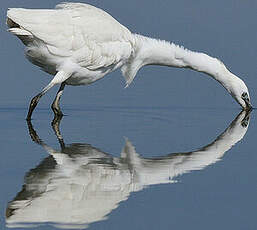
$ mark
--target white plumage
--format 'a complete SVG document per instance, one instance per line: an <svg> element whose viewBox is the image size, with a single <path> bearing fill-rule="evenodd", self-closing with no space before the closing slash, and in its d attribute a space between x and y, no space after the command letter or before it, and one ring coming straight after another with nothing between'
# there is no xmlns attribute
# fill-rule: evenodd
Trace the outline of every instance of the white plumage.
<svg viewBox="0 0 257 230"><path fill-rule="evenodd" d="M45 9L31 9L13 8L8 10L7 15L7 24L10 28L9 31L19 37L26 46L26 55L29 60L36 65L40 66L43 70L55 76L51 82L36 96L32 99L27 117L28 120L31 119L31 115L39 100L46 92L56 84L62 84L53 103L52 108L56 116L62 116L59 104L59 100L65 85L76 85L89 84L104 77L104 75L120 67L127 84L127 86L132 82L137 72L142 66L155 64L176 67L183 67L206 73L222 84L243 108L247 109L251 108L248 90L243 81L227 70L223 63L217 59L202 53L193 52L168 42L154 39L131 33L127 28L122 25L107 13L100 9L87 4L77 3L61 3L51 10Z"/></svg>
<svg viewBox="0 0 257 230"><path fill-rule="evenodd" d="M7 16L9 20L7 25L12 26L12 22L17 23L20 27L18 35L16 32L17 28L11 28L9 32L14 32L17 36L28 35L21 38L27 47L26 52L27 57L33 62L37 63L42 68L48 72L49 66L52 66L50 73L55 74L66 62L70 62L74 65L67 64L66 71L77 75L77 77L69 79L69 84L77 85L90 83L99 78L99 74L94 74L95 71L104 73L117 64L121 64L131 56L133 41L133 37L129 30L120 24L108 14L97 8L89 5L76 3L64 3L57 6L56 10L43 10L19 9L9 9ZM93 71L90 76L84 75L84 71L88 72ZM77 72L82 72L81 77Z"/></svg>

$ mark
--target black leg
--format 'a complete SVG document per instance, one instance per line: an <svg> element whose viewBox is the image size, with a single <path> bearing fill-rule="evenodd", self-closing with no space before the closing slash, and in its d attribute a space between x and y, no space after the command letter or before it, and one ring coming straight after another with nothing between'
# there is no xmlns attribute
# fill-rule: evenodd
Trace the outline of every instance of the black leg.
<svg viewBox="0 0 257 230"><path fill-rule="evenodd" d="M31 118L32 114L38 103L41 97L56 84L62 83L61 84L61 86L56 96L56 98L54 102L57 105L54 105L55 110L56 108L57 113L60 112L61 112L58 104L59 102L59 100L65 85L64 81L69 78L72 74L73 73L68 73L61 70L57 72L57 73L49 84L37 95L32 99L30 104L29 109L26 120L31 120Z"/></svg>
<svg viewBox="0 0 257 230"><path fill-rule="evenodd" d="M32 140L33 141L38 144L41 145L43 145L43 142L39 137L34 129L32 124L30 120L27 120L27 124L30 136Z"/></svg>
<svg viewBox="0 0 257 230"><path fill-rule="evenodd" d="M38 103L40 99L47 91L53 87L56 83L55 84L52 80L42 91L43 92L41 92L34 97L32 99L30 103L29 109L26 120L31 120L31 116Z"/></svg>
<svg viewBox="0 0 257 230"><path fill-rule="evenodd" d="M51 107L55 115L55 118L60 117L64 116L63 115L62 111L61 113L60 104L59 106L60 99L63 93L65 87L65 83L63 82L60 87L53 102Z"/></svg>
<svg viewBox="0 0 257 230"><path fill-rule="evenodd" d="M32 98L31 102L30 103L29 109L26 120L29 120L27 121L31 120L31 116L40 99L42 96L41 92L40 94L39 94Z"/></svg>
<svg viewBox="0 0 257 230"><path fill-rule="evenodd" d="M62 117L59 117L55 116L51 124L55 134L58 139L61 149L64 149L65 148L65 144L63 140L63 138L60 131L60 124Z"/></svg>

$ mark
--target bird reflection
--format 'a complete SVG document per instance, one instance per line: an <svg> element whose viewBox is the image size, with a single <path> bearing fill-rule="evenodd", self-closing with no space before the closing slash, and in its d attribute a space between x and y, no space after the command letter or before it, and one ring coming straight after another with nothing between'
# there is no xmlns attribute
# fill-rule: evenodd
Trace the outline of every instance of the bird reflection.
<svg viewBox="0 0 257 230"><path fill-rule="evenodd" d="M217 161L234 145L243 138L248 128L250 112L242 111L234 120L225 131L221 134L211 143L196 151L183 153L174 153L155 158L144 158L137 153L132 143L127 139L119 157L115 157L96 148L87 143L75 143L68 145L65 144L59 130L59 126L60 120L55 120L52 125L61 147L61 150L55 150L40 139L30 122L28 122L28 127L30 135L33 141L42 146L49 154L36 168L30 170L25 177L25 182L22 189L8 205L6 212L6 223L8 227L27 227L36 226L41 224L50 223L59 228L85 228L91 223L106 219L108 215L113 209L117 208L120 202L127 199L131 192L136 192L150 185L165 183L174 183L173 178L179 175L195 170L200 170Z"/></svg>

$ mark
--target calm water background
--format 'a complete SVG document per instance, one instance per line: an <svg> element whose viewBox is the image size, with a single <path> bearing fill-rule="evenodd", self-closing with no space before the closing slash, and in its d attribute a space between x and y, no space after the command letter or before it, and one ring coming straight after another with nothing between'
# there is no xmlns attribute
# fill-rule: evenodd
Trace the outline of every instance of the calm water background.
<svg viewBox="0 0 257 230"><path fill-rule="evenodd" d="M239 107L220 85L205 75L188 70L174 69L153 66L142 68L129 88L124 90L124 82L119 71L111 74L94 84L87 87L67 87L62 98L62 106L64 113L68 115L63 118L60 129L66 143L86 143L118 158L125 143L124 137L128 138L142 158L159 157L172 153L194 151L212 142L225 130L240 111ZM256 110L251 113L250 125L243 139L225 153L221 160L202 169L183 174L176 178L177 183L152 185L137 192L131 192L127 200L123 201L107 215L108 219L89 224L88 229L198 229L257 229L256 215L257 211L256 195L257 191L256 144L257 133L256 122ZM251 96L252 105L257 106L257 70L256 66L257 48L256 24L257 20L257 1L199 1L190 3L186 1L132 1L87 1L106 10L134 32L175 42L193 50L203 51L222 60L232 72L241 77L247 83ZM40 146L35 144L30 138L25 118L29 101L50 80L49 76L28 62L23 56L23 46L17 39L6 32L5 17L7 7L51 8L60 1L51 0L39 1L29 0L23 1L5 0L0 2L1 10L1 54L0 117L1 134L0 139L1 152L0 175L2 184L0 192L0 229L6 229L5 214L8 203L22 190L25 174L38 165L49 154ZM52 113L49 106L56 91L52 90L41 101L34 114L33 125L39 136L52 148L58 149L59 145L51 127ZM51 225L43 226L35 229L56 229Z"/></svg>

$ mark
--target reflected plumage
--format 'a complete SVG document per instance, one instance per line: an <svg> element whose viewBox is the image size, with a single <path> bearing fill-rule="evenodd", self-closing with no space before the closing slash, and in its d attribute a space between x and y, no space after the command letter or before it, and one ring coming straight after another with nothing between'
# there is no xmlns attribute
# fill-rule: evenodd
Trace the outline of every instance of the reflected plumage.
<svg viewBox="0 0 257 230"><path fill-rule="evenodd" d="M59 101L64 89L65 85L83 85L90 84L102 78L107 74L121 67L122 73L126 81L127 86L132 82L138 70L145 65L162 65L174 67L179 67L190 68L194 70L208 74L220 83L244 109L250 109L251 107L248 89L243 81L228 70L222 62L203 53L193 52L169 42L155 39L132 33L107 13L100 9L87 4L77 3L61 3L54 9L49 10L45 9L29 9L13 8L8 10L7 15L7 24L9 27L9 31L19 37L26 46L26 56L33 63L54 76L51 82L38 94L31 101L27 117L30 121L32 113L41 97L51 88L57 84L61 84L60 88L52 105L55 116L63 116L59 105Z"/></svg>
<svg viewBox="0 0 257 230"><path fill-rule="evenodd" d="M135 192L143 189L150 185L154 185L164 183L174 183L175 177L191 171L204 169L208 165L213 164L222 158L225 153L234 145L243 138L248 129L249 119L249 115L246 111L242 111L235 119L226 130L211 143L193 152L175 153L161 156L157 158L144 158L138 154L131 142L127 140L123 149L120 157L115 157L92 146L84 143L65 144L59 131L58 126L54 126L61 148L60 150L55 150L40 139L30 122L28 123L29 131L32 140L42 146L49 154L36 168L32 169L26 174L25 181L22 191L18 193L14 200L9 203L6 213L6 222L8 227L27 227L38 224L47 223L51 223L60 228L84 228L91 223L106 219L108 215L113 209L117 208L120 202L127 200L131 192Z"/></svg>

